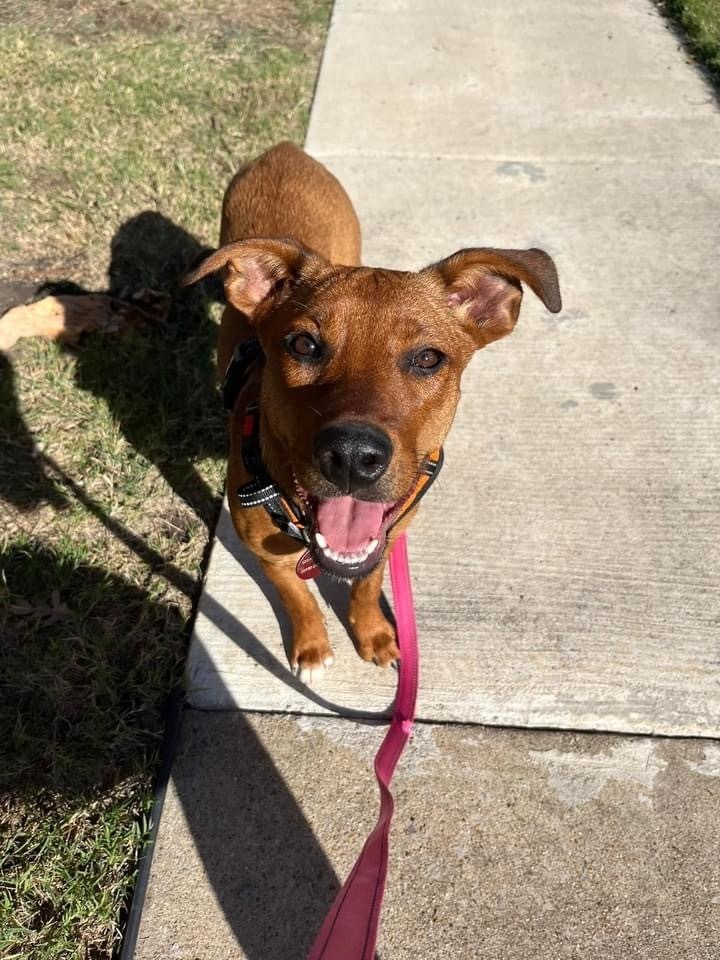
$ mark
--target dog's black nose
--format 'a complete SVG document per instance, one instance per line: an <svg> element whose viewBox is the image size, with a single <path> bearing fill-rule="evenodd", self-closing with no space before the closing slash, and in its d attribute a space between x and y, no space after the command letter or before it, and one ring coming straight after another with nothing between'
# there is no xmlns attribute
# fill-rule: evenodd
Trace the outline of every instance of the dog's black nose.
<svg viewBox="0 0 720 960"><path fill-rule="evenodd" d="M329 426L321 430L315 438L314 451L319 468L325 477L345 494L349 494L358 489L369 486L380 478L387 468L392 455L392 443L386 433L371 425L358 422L347 422Z"/></svg>

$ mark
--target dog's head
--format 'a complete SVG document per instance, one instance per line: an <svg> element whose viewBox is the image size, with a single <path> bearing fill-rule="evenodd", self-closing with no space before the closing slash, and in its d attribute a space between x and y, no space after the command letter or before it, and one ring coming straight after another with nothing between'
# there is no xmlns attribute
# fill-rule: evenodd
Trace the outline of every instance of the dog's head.
<svg viewBox="0 0 720 960"><path fill-rule="evenodd" d="M312 517L314 558L326 570L345 577L365 576L384 555L387 531L415 487L425 458L442 446L453 419L460 394L460 377L474 351L511 332L518 318L525 282L553 313L562 309L557 274L552 259L541 250L467 249L417 272L335 266L292 240L262 239L230 243L207 258L184 282L190 283L223 269L226 300L254 326L266 356L261 397L263 456L270 473L285 493L301 498Z"/></svg>

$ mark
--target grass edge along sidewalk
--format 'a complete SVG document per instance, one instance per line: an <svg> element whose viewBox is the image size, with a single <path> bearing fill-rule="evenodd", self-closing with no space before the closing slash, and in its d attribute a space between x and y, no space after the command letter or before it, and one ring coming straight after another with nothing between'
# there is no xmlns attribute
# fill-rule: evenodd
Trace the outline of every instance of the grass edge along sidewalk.
<svg viewBox="0 0 720 960"><path fill-rule="evenodd" d="M704 66L719 95L720 95L720 0L656 0L658 7L675 25L682 36L690 52L700 65Z"/></svg>

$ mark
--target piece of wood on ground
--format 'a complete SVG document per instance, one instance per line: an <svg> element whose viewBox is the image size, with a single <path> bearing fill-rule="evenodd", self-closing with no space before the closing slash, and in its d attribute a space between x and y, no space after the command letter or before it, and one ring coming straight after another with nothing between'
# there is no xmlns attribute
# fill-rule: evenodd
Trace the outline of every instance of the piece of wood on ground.
<svg viewBox="0 0 720 960"><path fill-rule="evenodd" d="M76 344L83 333L97 331L109 334L121 334L133 327L162 323L168 315L171 299L169 295L144 288L125 300L103 293L48 296L36 302L11 308L0 319L0 350L7 351L21 338L39 336L67 344Z"/></svg>

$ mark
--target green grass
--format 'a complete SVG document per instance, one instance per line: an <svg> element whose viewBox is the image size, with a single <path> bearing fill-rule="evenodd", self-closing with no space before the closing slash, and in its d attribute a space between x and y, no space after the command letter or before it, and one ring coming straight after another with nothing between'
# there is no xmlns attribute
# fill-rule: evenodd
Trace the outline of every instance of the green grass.
<svg viewBox="0 0 720 960"><path fill-rule="evenodd" d="M86 0L80 6L12 0L4 5L0 34L0 121L3 131L0 190L3 231L0 283L50 283L131 292L148 286L173 294L167 323L118 338L91 336L71 350L42 341L22 340L0 363L0 777L0 956L5 960L94 960L116 956L138 854L148 823L152 780L162 740L164 700L181 678L192 608L224 476L225 428L213 375L217 312L200 291L177 292L177 278L206 245L216 243L222 190L238 165L279 139L302 140L329 10L329 0L212 0L196 8L179 0L112 5Z"/></svg>
<svg viewBox="0 0 720 960"><path fill-rule="evenodd" d="M42 5L27 3L28 17L17 16L0 33L0 94L5 160L0 173L15 193L3 201L10 228L5 241L29 258L50 258L100 282L114 223L124 212L146 208L157 210L195 235L214 241L214 222L222 186L240 162L285 135L299 139L306 123L316 46L307 41L318 33L328 10L325 2L297 4L287 32L282 32L273 5L254 7L256 24L247 18L248 2L230 5L221 1L204 5L208 16L195 22L184 19L183 4L144 4L135 21L96 33L91 13L78 14L75 24L54 24L38 16L36 30L26 28ZM23 260L13 257L16 268Z"/></svg>
<svg viewBox="0 0 720 960"><path fill-rule="evenodd" d="M696 59L706 67L717 85L720 85L720 0L661 0L660 6L670 16L676 20L683 30L689 47Z"/></svg>

